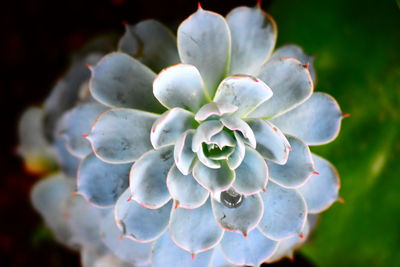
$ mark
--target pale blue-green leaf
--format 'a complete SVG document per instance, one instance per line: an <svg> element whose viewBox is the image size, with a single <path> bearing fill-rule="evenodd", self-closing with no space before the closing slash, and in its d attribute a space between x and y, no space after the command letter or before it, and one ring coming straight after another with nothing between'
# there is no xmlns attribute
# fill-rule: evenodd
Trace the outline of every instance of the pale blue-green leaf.
<svg viewBox="0 0 400 267"><path fill-rule="evenodd" d="M92 96L102 104L112 107L121 107L141 109L153 112L162 112L164 109L153 95L152 84L155 77L154 73L144 65L135 59L124 53L112 53L107 55L95 66L91 67L92 73L90 84L90 89Z"/></svg>
<svg viewBox="0 0 400 267"><path fill-rule="evenodd" d="M259 6L252 8L242 6L234 9L227 15L226 19L229 26L232 38L232 51L230 69L230 74L248 74L252 75L256 73L262 65L269 57L275 45L277 34L277 29L276 24L272 17L265 13Z"/></svg>
<svg viewBox="0 0 400 267"><path fill-rule="evenodd" d="M227 161L229 167L233 170L235 170L242 162L244 158L245 154L245 145L242 137L236 132L234 132L234 134L236 141L236 146L234 151L230 156Z"/></svg>
<svg viewBox="0 0 400 267"><path fill-rule="evenodd" d="M229 28L224 18L218 14L204 10L200 8L196 12L183 22L181 24L178 29L177 42L178 40L178 51L182 62L194 65L200 72L208 92L208 97L212 98L219 83L227 73L231 48L231 38Z"/></svg>
<svg viewBox="0 0 400 267"><path fill-rule="evenodd" d="M118 198L125 190L128 186L130 168L132 164L109 164L104 162L99 159L92 153L82 160L78 172L77 187L78 185L78 192L86 198L91 203L102 207L106 207L114 205Z"/></svg>
<svg viewBox="0 0 400 267"><path fill-rule="evenodd" d="M245 138L248 143L251 147L256 148L256 140L254 134L252 130L248 124L242 120L236 117L232 116L228 117L224 117L220 119L220 120L225 127L233 131L237 131L241 133Z"/></svg>
<svg viewBox="0 0 400 267"><path fill-rule="evenodd" d="M221 242L222 253L225 255L228 261L236 265L242 265L259 266L265 261L273 254L277 247L277 242L267 238L257 229L255 229L249 233L247 237L244 237L238 233L226 232Z"/></svg>
<svg viewBox="0 0 400 267"><path fill-rule="evenodd" d="M213 253L212 259L212 263L210 267L237 267L237 265L233 265L227 261L226 257L224 256L222 252L221 245L219 245L214 248ZM244 266L239 266L242 267Z"/></svg>
<svg viewBox="0 0 400 267"><path fill-rule="evenodd" d="M300 193L293 189L284 188L270 181L269 180L266 193L261 193L265 209L264 214L258 226L258 229L269 238L276 240L282 240L292 236L302 234L302 230L306 221L307 211L306 203Z"/></svg>
<svg viewBox="0 0 400 267"><path fill-rule="evenodd" d="M338 193L340 186L340 182L338 172L332 164L326 160L316 155L311 155L315 165L315 168L319 174L311 177L302 187L298 188L298 191L301 193L305 200L308 208L308 213L318 213L323 211L332 205L333 202L339 199Z"/></svg>
<svg viewBox="0 0 400 267"><path fill-rule="evenodd" d="M146 264L150 262L150 258L151 250L153 243L140 243L127 238L123 238L123 233L117 226L114 218L114 214L111 210L103 219L100 226L100 235L105 245L120 259L130 263L139 265Z"/></svg>
<svg viewBox="0 0 400 267"><path fill-rule="evenodd" d="M152 149L150 137L151 128L158 116L153 114L137 110L127 109L113 109L102 114L96 122L88 138L92 144L93 149L97 156L105 162L116 163L123 163L132 162L138 158L144 153Z"/></svg>
<svg viewBox="0 0 400 267"><path fill-rule="evenodd" d="M213 213L216 221L218 222L221 227L230 232L237 232L242 234L245 236L257 226L263 215L264 208L262 200L259 194L254 194L250 196L243 196L242 203L238 206L231 208L224 205L218 201L213 199L212 202Z"/></svg>
<svg viewBox="0 0 400 267"><path fill-rule="evenodd" d="M202 121L207 119L218 118L224 115L232 114L233 113L238 110L238 107L228 103L221 103L211 102L207 104L202 106L198 112L196 113L195 118L198 121Z"/></svg>
<svg viewBox="0 0 400 267"><path fill-rule="evenodd" d="M98 103L90 102L88 103L80 104L67 112L62 116L58 130L61 135L65 138L66 142L66 146L68 150L72 154L80 158L84 158L93 151L92 150L90 143L84 136L90 133L92 126L96 120L99 115L109 108Z"/></svg>
<svg viewBox="0 0 400 267"><path fill-rule="evenodd" d="M213 169L217 169L221 167L221 164L218 162L220 161L215 160L210 157L207 157L204 151L205 149L206 148L202 147L197 152L197 157L200 162L205 165L205 167Z"/></svg>
<svg viewBox="0 0 400 267"><path fill-rule="evenodd" d="M146 153L133 164L130 174L129 186L133 199L148 208L157 209L165 205L171 198L166 183L168 173L174 163L173 152L173 146L165 146L157 150L153 150Z"/></svg>
<svg viewBox="0 0 400 267"><path fill-rule="evenodd" d="M102 210L99 209L88 203L82 196L78 195L71 195L67 200L65 204L65 208L66 220L70 230L72 234L72 238L74 242L82 246L100 247L104 246L101 240L99 233L100 229L99 224L102 218Z"/></svg>
<svg viewBox="0 0 400 267"><path fill-rule="evenodd" d="M150 19L139 22L138 24L131 26L126 26L124 35L119 42L119 50L132 56L139 60L145 65L149 67L157 73L167 66L179 63L179 58L176 43L176 39L172 32L167 27L155 20Z"/></svg>
<svg viewBox="0 0 400 267"><path fill-rule="evenodd" d="M339 106L335 99L328 94L317 92L312 95L308 100L296 108L278 117L271 120L282 132L298 137L303 140L306 144L313 145L318 145L325 144L335 139L339 132L343 116Z"/></svg>
<svg viewBox="0 0 400 267"><path fill-rule="evenodd" d="M184 175L188 175L191 171L193 161L195 157L195 153L192 150L192 142L195 131L193 130L188 130L182 134L177 140L174 147L174 159L176 166Z"/></svg>
<svg viewBox="0 0 400 267"><path fill-rule="evenodd" d="M193 254L197 254L204 251L209 250L218 245L223 235L224 231L216 222L213 218L212 209L210 201L209 199L205 204L195 209L187 209L179 208L175 209L171 212L170 231L171 239L181 248Z"/></svg>
<svg viewBox="0 0 400 267"><path fill-rule="evenodd" d="M196 122L192 113L181 108L174 108L164 113L153 125L151 130L150 139L152 144L155 149L157 149L162 146L174 144L182 133L189 129L193 128L195 126Z"/></svg>
<svg viewBox="0 0 400 267"><path fill-rule="evenodd" d="M268 258L267 262L270 263L278 261L285 257L289 257L289 258L293 259L294 254L294 250L299 247L306 241L310 231L310 229L308 221L307 221L302 231L301 237L298 235L293 236L287 239L282 240L278 242L277 248L273 254L270 258Z"/></svg>
<svg viewBox="0 0 400 267"><path fill-rule="evenodd" d="M210 142L212 137L218 133L222 130L224 126L220 121L216 120L212 120L210 121L206 121L200 124L200 125L196 130L195 135L194 133L192 144L192 148L193 152L197 152L199 151L201 147L203 142Z"/></svg>
<svg viewBox="0 0 400 267"><path fill-rule="evenodd" d="M162 235L162 234L166 229L169 223L171 208L172 210L172 201L171 201L159 209L149 209L142 206L135 201L131 200L131 193L128 188L119 198L115 206L114 212L116 223L123 233L125 235L135 241L144 242L150 242L155 240Z"/></svg>
<svg viewBox="0 0 400 267"><path fill-rule="evenodd" d="M195 66L184 64L178 64L163 70L155 79L153 85L153 92L155 96L161 104L168 108L180 107L193 112L197 111L205 101L206 97L206 93L204 87L202 78Z"/></svg>
<svg viewBox="0 0 400 267"><path fill-rule="evenodd" d="M58 135L56 135L54 141L54 147L56 155L56 159L63 173L64 173L69 177L75 179L76 179L78 169L80 162L80 158L74 156L66 149L65 140L62 136Z"/></svg>
<svg viewBox="0 0 400 267"><path fill-rule="evenodd" d="M168 266L181 267L203 267L208 266L211 260L213 251L210 250L197 254L193 259L191 254L177 246L170 238L170 233L166 232L157 240L153 248L151 261L153 267L164 267Z"/></svg>
<svg viewBox="0 0 400 267"><path fill-rule="evenodd" d="M235 172L230 169L225 161L220 161L221 167L217 169L212 169L206 166L199 161L197 161L193 169L193 175L198 183L208 190L212 193L215 194L228 189L231 186L235 179Z"/></svg>
<svg viewBox="0 0 400 267"><path fill-rule="evenodd" d="M246 145L245 152L245 156L239 167L235 169L236 174L236 178L232 186L238 193L246 195L252 195L266 189L268 178L268 167L264 159L257 151L253 149Z"/></svg>
<svg viewBox="0 0 400 267"><path fill-rule="evenodd" d="M286 58L294 58L298 59L301 63L305 65L309 65L308 68L309 71L315 84L316 84L316 74L315 69L313 65L314 59L314 57L309 55L305 54L302 48L296 45L290 44L289 45L285 45L280 47L276 50L274 52L271 56L271 58L285 57Z"/></svg>
<svg viewBox="0 0 400 267"><path fill-rule="evenodd" d="M230 147L234 147L236 146L236 142L234 138L229 134L225 131L222 131L212 137L209 143L217 145L219 148L223 148L227 146Z"/></svg>
<svg viewBox="0 0 400 267"><path fill-rule="evenodd" d="M286 112L287 111L294 108L305 101L305 100L311 96L313 89L313 83L309 72L299 60L292 58L274 58L269 61L262 67L260 72L257 77L263 81L272 89L273 95L270 99L262 104L249 115L249 117L258 118L266 118L275 117Z"/></svg>
<svg viewBox="0 0 400 267"><path fill-rule="evenodd" d="M34 185L31 191L31 202L36 211L43 217L46 224L53 232L57 241L70 247L73 245L71 241L72 236L69 228L65 220L64 207L65 202L71 195L74 189L73 182L69 181L61 172L50 177L43 179L36 183Z"/></svg>
<svg viewBox="0 0 400 267"><path fill-rule="evenodd" d="M262 81L256 78L249 76L230 76L223 80L218 87L214 100L215 102L220 103L227 104L231 104L238 107L238 109L235 113L236 116L241 117L245 117L254 110L260 105L264 102L268 100L273 94L271 89Z"/></svg>
<svg viewBox="0 0 400 267"><path fill-rule="evenodd" d="M315 170L314 164L311 155L311 153L307 145L299 139L295 137L291 136L287 136L287 140L289 141L291 148L287 162L283 165L276 164L272 162L268 161L267 162L269 170L270 179L276 183L283 187L290 188L296 188L303 185L313 174Z"/></svg>
<svg viewBox="0 0 400 267"><path fill-rule="evenodd" d="M257 142L256 150L266 159L278 164L285 164L288 158L289 154L290 145L288 141L284 135L279 129L269 122L261 119L254 119L246 121L253 131Z"/></svg>
<svg viewBox="0 0 400 267"><path fill-rule="evenodd" d="M200 185L194 178L191 174L185 175L180 172L178 168L174 165L170 170L167 177L167 184L169 192L175 202L175 205L181 208L192 209L197 208L204 204L209 196L209 192Z"/></svg>

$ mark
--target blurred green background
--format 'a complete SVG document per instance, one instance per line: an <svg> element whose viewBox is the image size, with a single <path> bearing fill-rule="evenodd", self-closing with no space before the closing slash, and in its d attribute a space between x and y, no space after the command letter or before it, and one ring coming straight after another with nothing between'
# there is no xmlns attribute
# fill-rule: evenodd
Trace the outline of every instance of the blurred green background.
<svg viewBox="0 0 400 267"><path fill-rule="evenodd" d="M315 152L330 160L337 168L341 176L342 186L340 194L345 201L345 204L336 203L321 216L319 224L311 239L300 251L318 266L400 266L400 95L400 10L395 0L368 1L359 1L277 0L271 3L268 12L276 19L278 26L278 45L289 43L300 44L309 54L314 54L318 80L316 90L328 92L338 100L343 111L352 115L343 121L339 137L333 142L324 146L310 148Z"/></svg>

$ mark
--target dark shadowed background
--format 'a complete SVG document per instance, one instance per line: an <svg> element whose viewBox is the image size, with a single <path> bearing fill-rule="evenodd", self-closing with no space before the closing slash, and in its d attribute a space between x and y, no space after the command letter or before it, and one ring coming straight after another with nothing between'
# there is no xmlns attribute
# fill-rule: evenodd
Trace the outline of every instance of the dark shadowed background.
<svg viewBox="0 0 400 267"><path fill-rule="evenodd" d="M279 265L296 266L400 266L400 107L400 9L395 0L346 0L325 1L315 0L264 0L262 6L276 19L278 26L278 44L295 43L303 47L307 53L314 54L318 80L316 90L328 92L338 100L344 112L351 112L351 117L343 121L342 130L338 138L331 144L320 147L312 147L313 151L329 159L338 169L342 179L341 197L345 200L345 204L336 204L321 216L318 227L307 244L302 248L293 263L286 261ZM0 266L79 266L78 256L56 244L29 203L29 192L32 185L39 178L24 171L21 161L14 153L17 144L16 123L23 110L30 105L40 105L54 84L67 68L72 54L92 38L100 34L112 33L123 34L122 20L133 24L145 18L155 18L168 25L175 31L179 23L196 10L197 0L99 0L17 0L0 2L1 51L0 114L2 128L1 133L0 162L2 176L0 182ZM203 8L225 14L234 7L240 5L254 5L255 1L228 0L224 1L201 0Z"/></svg>

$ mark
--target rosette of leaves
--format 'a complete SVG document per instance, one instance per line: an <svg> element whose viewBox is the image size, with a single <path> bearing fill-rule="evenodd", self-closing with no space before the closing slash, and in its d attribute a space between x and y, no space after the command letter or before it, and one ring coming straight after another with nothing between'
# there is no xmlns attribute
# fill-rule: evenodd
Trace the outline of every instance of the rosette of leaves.
<svg viewBox="0 0 400 267"><path fill-rule="evenodd" d="M239 6L225 17L200 8L179 26L177 38L167 29L157 22L150 20L126 28L126 32L119 44L120 51L106 55L97 64L90 67L92 74L88 85L91 96L63 115L56 130L64 137L67 151L81 161L77 177L77 191L95 206L111 210L117 226L112 239L104 240L108 248L120 258L140 254L144 246L148 251L149 262L154 266L214 266L228 264L256 266L288 256L305 240L310 228L309 216L323 211L338 199L339 177L334 167L326 160L310 152L309 145L322 145L331 141L337 136L343 116L336 101L327 94L314 92L315 78L312 61L299 47L292 45L284 46L274 51L277 33L275 21L257 6L253 8ZM137 253L115 241L116 232L126 237L139 248ZM104 229L103 236L115 226L112 222Z"/></svg>

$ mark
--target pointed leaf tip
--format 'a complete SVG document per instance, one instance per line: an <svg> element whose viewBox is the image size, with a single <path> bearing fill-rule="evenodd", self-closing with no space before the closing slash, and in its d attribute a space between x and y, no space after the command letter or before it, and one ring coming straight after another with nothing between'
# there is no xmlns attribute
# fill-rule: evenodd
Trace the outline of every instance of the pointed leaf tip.
<svg viewBox="0 0 400 267"><path fill-rule="evenodd" d="M342 116L343 119L351 116L351 114L349 113L343 113Z"/></svg>
<svg viewBox="0 0 400 267"><path fill-rule="evenodd" d="M202 10L203 9L201 5L201 2L199 0L197 5L199 10L200 8Z"/></svg>

